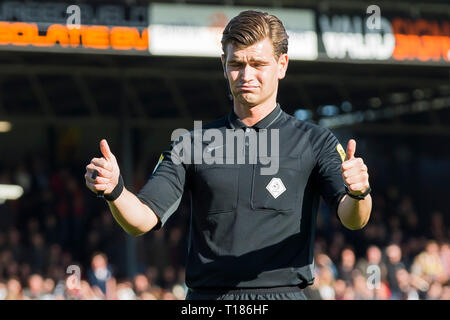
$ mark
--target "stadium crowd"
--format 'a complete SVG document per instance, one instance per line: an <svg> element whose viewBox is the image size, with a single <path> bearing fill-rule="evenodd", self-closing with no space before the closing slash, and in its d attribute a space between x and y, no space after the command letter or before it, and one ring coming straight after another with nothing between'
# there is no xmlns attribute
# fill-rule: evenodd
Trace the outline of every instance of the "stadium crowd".
<svg viewBox="0 0 450 320"><path fill-rule="evenodd" d="M136 270L131 278L127 273L127 235L114 220L105 202L95 197L84 185L83 168L62 167L52 171L41 158L33 156L16 165L0 164L0 184L13 183L23 186L24 194L19 200L9 200L0 205L0 300L21 299L126 299L159 300L184 299L186 291L184 280L184 263L186 255L189 214L187 201L183 200L178 210L161 230L150 232L134 239L136 246ZM379 300L393 299L402 300L433 299L450 300L450 234L445 214L439 211L419 215L412 196L392 185L373 194L373 212L368 225L363 230L353 231L345 229L323 203L318 214L315 250L316 278L314 284L305 290L309 299L350 299ZM141 172L135 172L133 184L136 191L142 186L147 176Z"/></svg>

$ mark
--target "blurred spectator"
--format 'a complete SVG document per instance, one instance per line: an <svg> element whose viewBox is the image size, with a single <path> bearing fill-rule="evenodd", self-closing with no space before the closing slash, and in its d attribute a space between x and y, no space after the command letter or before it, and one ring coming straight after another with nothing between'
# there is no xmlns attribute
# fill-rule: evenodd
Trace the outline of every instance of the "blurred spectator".
<svg viewBox="0 0 450 320"><path fill-rule="evenodd" d="M91 268L88 272L89 283L93 288L96 295L103 295L106 297L111 297L112 295L111 291L114 284L115 279L113 277L112 272L108 264L107 258L105 254L99 252L94 254L91 261Z"/></svg>
<svg viewBox="0 0 450 320"><path fill-rule="evenodd" d="M447 279L450 279L450 244L447 242L441 245L439 254L442 266Z"/></svg>
<svg viewBox="0 0 450 320"><path fill-rule="evenodd" d="M178 211L164 228L135 239L138 246L138 273L133 277L126 277L125 241L126 235L114 220L103 201L99 201L80 185L77 172L64 166L50 174L44 166L46 162L36 156L31 166L21 165L2 171L0 166L0 181L21 183L27 190L26 195L15 201L7 201L0 205L0 299L42 299L49 300L72 299L89 300L112 299L138 299L142 300L171 299L184 299L186 291L184 263L187 249L188 216L189 201L182 202ZM309 299L330 299L343 300L366 299L436 299L450 300L450 255L449 238L450 232L445 220L447 211L424 212L416 207L415 198L407 193L404 188L392 185L386 188L386 194L374 193L374 209L369 224L362 230L350 232L341 226L336 218L328 212L325 205L320 206L315 246L316 282L304 290ZM87 270L80 280L66 274L66 267L74 263ZM366 268L371 265L379 266L381 273L380 283L368 281L371 274ZM78 286L70 286L75 281L80 281Z"/></svg>
<svg viewBox="0 0 450 320"><path fill-rule="evenodd" d="M37 232L31 235L31 246L28 254L27 255L28 260L29 260L32 272L42 273L46 267L46 262L48 259L48 251L45 245L44 238L41 233Z"/></svg>
<svg viewBox="0 0 450 320"><path fill-rule="evenodd" d="M344 300L346 291L347 289L347 282L341 279L337 279L334 284L335 300Z"/></svg>
<svg viewBox="0 0 450 320"><path fill-rule="evenodd" d="M342 232L335 232L332 238L332 240L329 246L328 252L328 256L334 261L338 261L340 253L345 245L345 238Z"/></svg>
<svg viewBox="0 0 450 320"><path fill-rule="evenodd" d="M161 297L161 300L177 300L175 295L170 291L164 291Z"/></svg>
<svg viewBox="0 0 450 320"><path fill-rule="evenodd" d="M387 274L387 269L385 264L382 260L382 252L378 246L372 245L367 249L366 254L366 258L361 258L357 263L356 267L360 272L363 275L367 278L370 274L369 269L370 266L375 266L379 268L380 273L381 281L385 281Z"/></svg>
<svg viewBox="0 0 450 320"><path fill-rule="evenodd" d="M23 299L22 290L22 286L20 282L17 278L10 278L7 283L7 287L8 293L5 299L6 300L21 300Z"/></svg>
<svg viewBox="0 0 450 320"><path fill-rule="evenodd" d="M177 284L181 285L184 291L185 296L186 295L188 290L188 288L185 282L185 270L184 266L180 266L178 270L177 280Z"/></svg>
<svg viewBox="0 0 450 320"><path fill-rule="evenodd" d="M356 298L356 296L354 290L352 286L347 286L346 290L345 291L343 299L346 300L355 300Z"/></svg>
<svg viewBox="0 0 450 320"><path fill-rule="evenodd" d="M345 248L341 253L341 261L338 269L339 277L344 280L347 284L351 284L352 278L352 272L355 266L355 255L352 249L350 248Z"/></svg>
<svg viewBox="0 0 450 320"><path fill-rule="evenodd" d="M123 281L125 282L118 283L116 292L118 300L136 300L137 297L135 292L133 291L132 284L130 281Z"/></svg>
<svg viewBox="0 0 450 320"><path fill-rule="evenodd" d="M158 300L158 296L154 294L154 293L150 291L145 291L147 292L143 292L140 298L142 299L140 300Z"/></svg>
<svg viewBox="0 0 450 320"><path fill-rule="evenodd" d="M325 266L321 268L320 268L318 280L318 288L320 295L323 300L334 300L335 298L334 283L334 277L332 271L329 267Z"/></svg>
<svg viewBox="0 0 450 320"><path fill-rule="evenodd" d="M20 242L21 238L21 234L20 233L17 229L13 228L11 228L8 233L8 244L7 249L10 250L13 255L13 259L18 262L22 262L23 261L24 253L24 248L22 244Z"/></svg>
<svg viewBox="0 0 450 320"><path fill-rule="evenodd" d="M8 290L6 284L1 281L0 282L0 300L4 300L6 298L8 294Z"/></svg>
<svg viewBox="0 0 450 320"><path fill-rule="evenodd" d="M375 285L373 289L375 293L375 299L378 300L386 300L391 299L392 293L391 295L391 291L387 283L385 282L380 282L376 287Z"/></svg>
<svg viewBox="0 0 450 320"><path fill-rule="evenodd" d="M397 281L396 274L397 270L406 268L402 261L402 252L400 247L396 244L390 244L386 249L386 254L387 260L386 264L387 272L387 281L389 285L393 299L400 299L401 295L400 289Z"/></svg>
<svg viewBox="0 0 450 320"><path fill-rule="evenodd" d="M412 286L411 277L407 271L406 269L398 269L396 272L396 276L398 285L400 292L400 299L403 300L417 300L419 299L419 295L417 290Z"/></svg>
<svg viewBox="0 0 450 320"><path fill-rule="evenodd" d="M430 286L428 292L427 290L426 299L429 300L439 300L442 295L443 291L443 289L442 284L437 281L434 281Z"/></svg>
<svg viewBox="0 0 450 320"><path fill-rule="evenodd" d="M355 269L353 273L353 278L354 298L358 300L370 300L375 299L375 295L373 291L369 288L367 284L366 277L361 273L359 269Z"/></svg>
<svg viewBox="0 0 450 320"><path fill-rule="evenodd" d="M30 277L32 273L32 271L30 266L28 263L24 263L19 266L19 278L21 282L22 283L26 283Z"/></svg>
<svg viewBox="0 0 450 320"><path fill-rule="evenodd" d="M81 293L80 293L82 301L83 300L98 300L102 299L102 296L100 296L96 295L94 291L91 287L87 281L82 280L80 283L80 287Z"/></svg>
<svg viewBox="0 0 450 320"><path fill-rule="evenodd" d="M65 300L83 300L83 295L82 297L83 292L81 289L81 282L76 273L75 273L68 275L65 281L64 282L64 288L61 288L63 292L63 296Z"/></svg>
<svg viewBox="0 0 450 320"><path fill-rule="evenodd" d="M44 282L42 276L38 274L34 274L29 277L28 284L28 286L24 291L23 295L28 299L33 300L40 300L44 295Z"/></svg>
<svg viewBox="0 0 450 320"><path fill-rule="evenodd" d="M442 295L440 299L443 300L450 300L450 283L446 283L448 284L443 288Z"/></svg>
<svg viewBox="0 0 450 320"><path fill-rule="evenodd" d="M149 282L151 287L158 287L159 285L159 278L160 274L157 268L153 266L150 265L147 269L145 273L145 275L147 278Z"/></svg>
<svg viewBox="0 0 450 320"><path fill-rule="evenodd" d="M183 287L183 286L179 284L175 284L172 289L172 292L175 298L179 300L185 300L186 295L186 291Z"/></svg>
<svg viewBox="0 0 450 320"><path fill-rule="evenodd" d="M150 289L150 284L147 277L143 274L139 274L134 277L134 290L137 296L141 298L142 294Z"/></svg>
<svg viewBox="0 0 450 320"><path fill-rule="evenodd" d="M418 276L425 280L430 284L434 281L438 281L444 283L448 279L442 263L441 258L439 255L439 247L436 241L432 240L427 243L425 250L418 255L414 260L411 270L413 274Z"/></svg>
<svg viewBox="0 0 450 320"><path fill-rule="evenodd" d="M171 290L172 288L176 283L177 278L176 277L176 271L174 267L170 265L169 265L164 268L161 281L161 287L166 290Z"/></svg>
<svg viewBox="0 0 450 320"><path fill-rule="evenodd" d="M46 278L44 281L43 286L43 294L42 299L45 300L54 300L55 298L54 290L55 288L55 284L54 280L50 278Z"/></svg>

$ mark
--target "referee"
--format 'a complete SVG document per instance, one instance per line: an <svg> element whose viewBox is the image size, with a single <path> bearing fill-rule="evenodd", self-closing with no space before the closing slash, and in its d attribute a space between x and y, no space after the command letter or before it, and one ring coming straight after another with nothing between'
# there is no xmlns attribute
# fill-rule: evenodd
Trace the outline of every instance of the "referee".
<svg viewBox="0 0 450 320"><path fill-rule="evenodd" d="M354 230L364 227L369 219L372 205L367 169L362 159L355 157L356 141L348 141L346 153L330 130L297 119L285 113L277 102L278 81L284 78L288 65L288 37L281 21L273 15L251 10L242 12L228 23L222 37L224 75L228 82L233 99L233 107L230 113L202 128L200 134L213 129L215 134L254 133L261 143L260 134L267 133L267 150L271 150L276 168L273 174L264 174L262 169L267 166L259 153L257 161L253 161L249 139L235 149L228 139L213 148L204 141L196 145L196 130L189 132L192 150L199 147L202 155L211 153L225 161L218 163L191 161L193 152L184 152L184 158L174 150L181 145L180 141L174 142L161 156L150 178L136 196L124 187L117 162L105 139L99 143L103 158L94 158L86 168L86 186L95 193L102 192L114 217L126 232L135 236L161 228L177 208L185 191L191 198L191 217L186 275L186 284L189 289L186 299L302 300L306 299L303 289L314 282L313 246L320 195L345 227ZM245 161L237 161L242 156Z"/></svg>

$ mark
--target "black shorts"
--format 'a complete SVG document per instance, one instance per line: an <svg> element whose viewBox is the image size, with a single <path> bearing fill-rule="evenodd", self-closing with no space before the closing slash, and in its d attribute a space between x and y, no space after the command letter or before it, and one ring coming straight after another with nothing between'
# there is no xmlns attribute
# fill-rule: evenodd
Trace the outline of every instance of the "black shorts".
<svg viewBox="0 0 450 320"><path fill-rule="evenodd" d="M308 300L303 290L296 286L290 286L288 287L265 288L233 289L222 290L212 289L189 289L185 300Z"/></svg>

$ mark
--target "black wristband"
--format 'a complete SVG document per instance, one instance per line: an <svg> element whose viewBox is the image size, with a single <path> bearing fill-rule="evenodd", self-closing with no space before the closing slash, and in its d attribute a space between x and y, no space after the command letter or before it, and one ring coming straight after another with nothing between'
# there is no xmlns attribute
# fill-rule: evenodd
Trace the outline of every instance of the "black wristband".
<svg viewBox="0 0 450 320"><path fill-rule="evenodd" d="M122 177L120 174L119 178L118 183L111 193L103 195L104 199L105 199L108 201L113 201L117 199L121 194L123 190L124 186L124 182Z"/></svg>
<svg viewBox="0 0 450 320"><path fill-rule="evenodd" d="M347 185L345 184L344 183L346 193L352 198L355 199L360 200L364 200L365 197L372 191L370 185L369 187L363 194L359 195L355 195L351 194L349 190Z"/></svg>

